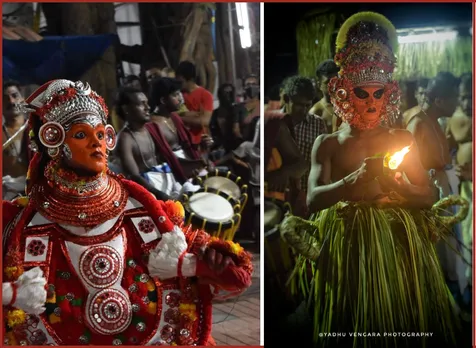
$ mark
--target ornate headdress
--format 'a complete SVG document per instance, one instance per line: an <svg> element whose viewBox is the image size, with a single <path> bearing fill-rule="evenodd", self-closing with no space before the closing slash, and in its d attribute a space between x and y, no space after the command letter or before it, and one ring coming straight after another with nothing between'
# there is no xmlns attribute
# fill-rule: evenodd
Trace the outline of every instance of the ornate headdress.
<svg viewBox="0 0 476 348"><path fill-rule="evenodd" d="M66 131L76 122L87 122L94 126L103 123L106 127L106 131L107 147L109 151L113 150L116 144L116 136L114 128L110 125L107 125L108 109L103 99L98 94L91 90L89 84L84 84L80 81L74 82L67 80L62 79L50 81L39 88L25 100L31 112L29 120L31 129L38 118L42 121L42 125L37 136L38 139L44 147L48 148L48 154L53 158L59 155L61 146L63 145ZM35 146L33 143L33 151Z"/></svg>
<svg viewBox="0 0 476 348"><path fill-rule="evenodd" d="M342 25L337 36L335 62L340 67L339 76L332 79L329 84L329 90L335 113L345 121L351 124L357 124L362 121L354 108L351 92L355 87L380 84L385 88L384 98L384 105L381 112L381 119L390 124L394 122L399 112L400 91L398 85L392 78L392 74L395 68L396 62L395 52L398 44L397 33L391 22L385 17L379 14L371 12L361 12L352 16ZM366 125L360 124L360 128L371 128L376 125Z"/></svg>
<svg viewBox="0 0 476 348"><path fill-rule="evenodd" d="M64 142L68 130L76 123L82 123L86 122L95 127L99 124L105 124L106 149L111 151L115 148L117 139L114 128L107 124L108 109L103 99L90 88L89 84L80 81L74 82L63 79L51 81L41 86L30 96L25 101L24 111L29 112L30 147L36 153L30 163L27 178L27 195L38 176L38 167L42 158L43 154L35 140L39 141L52 159L58 159L60 155L71 156L71 151Z"/></svg>

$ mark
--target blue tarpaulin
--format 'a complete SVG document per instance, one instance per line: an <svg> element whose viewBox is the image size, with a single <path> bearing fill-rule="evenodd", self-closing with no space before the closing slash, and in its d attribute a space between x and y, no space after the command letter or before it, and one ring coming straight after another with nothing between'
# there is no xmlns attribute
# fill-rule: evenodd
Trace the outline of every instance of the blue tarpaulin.
<svg viewBox="0 0 476 348"><path fill-rule="evenodd" d="M82 36L58 36L44 37L42 41L32 42L17 40L11 40L3 39L3 80L10 79L15 80L24 85L31 84L35 84L40 85L46 82L54 79L63 78L75 81L80 79L83 74L96 62L101 58L105 51L116 39L116 34L104 34L106 35Z"/></svg>

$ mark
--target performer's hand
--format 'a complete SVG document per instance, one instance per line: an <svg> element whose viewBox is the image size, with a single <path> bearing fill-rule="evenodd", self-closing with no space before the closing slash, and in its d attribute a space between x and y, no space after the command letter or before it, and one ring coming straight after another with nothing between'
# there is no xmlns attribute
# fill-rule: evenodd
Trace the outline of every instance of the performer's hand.
<svg viewBox="0 0 476 348"><path fill-rule="evenodd" d="M225 269L229 266L235 265L233 261L230 256L225 256L212 248L205 248L201 250L202 255L201 256L202 260L205 261L210 269L218 274L222 273Z"/></svg>
<svg viewBox="0 0 476 348"><path fill-rule="evenodd" d="M38 315L44 312L46 308L45 307L47 292L45 288L46 284L46 279L44 278L43 271L38 267L36 267L24 273L23 273L15 283L17 294L16 299L13 306L24 311L29 314L33 314Z"/></svg>
<svg viewBox="0 0 476 348"><path fill-rule="evenodd" d="M207 167L206 167L209 172L211 172L215 171L216 168L213 162L209 160L207 162Z"/></svg>
<svg viewBox="0 0 476 348"><path fill-rule="evenodd" d="M209 149L213 146L214 142L213 138L210 135L206 134L202 134L201 139L201 146L205 148Z"/></svg>
<svg viewBox="0 0 476 348"><path fill-rule="evenodd" d="M346 186L352 187L356 186L357 187L361 185L369 182L377 176L371 172L373 161L374 159L366 158L362 164L360 168L345 177L344 179Z"/></svg>
<svg viewBox="0 0 476 348"><path fill-rule="evenodd" d="M400 194L405 194L408 183L404 180L403 174L399 172L395 172L394 176L389 176L385 175L378 177L378 180L381 187L384 192L387 192L394 191Z"/></svg>

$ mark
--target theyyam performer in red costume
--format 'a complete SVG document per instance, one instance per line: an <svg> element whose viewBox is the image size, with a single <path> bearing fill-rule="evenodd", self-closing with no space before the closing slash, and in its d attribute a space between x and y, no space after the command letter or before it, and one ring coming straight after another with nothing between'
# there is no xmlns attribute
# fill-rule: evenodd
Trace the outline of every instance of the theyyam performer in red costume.
<svg viewBox="0 0 476 348"><path fill-rule="evenodd" d="M114 129L107 122L108 111L104 101L86 83L57 79L42 86L26 100L29 114L31 146L36 152L30 164L26 197L12 202L3 202L3 304L5 345L214 345L211 337L212 313L211 301L216 290L238 293L250 285L252 268L250 255L237 244L214 239L204 232L183 226L183 208L179 203L158 201L142 187L110 172L107 167L107 153L114 148L116 140Z"/></svg>

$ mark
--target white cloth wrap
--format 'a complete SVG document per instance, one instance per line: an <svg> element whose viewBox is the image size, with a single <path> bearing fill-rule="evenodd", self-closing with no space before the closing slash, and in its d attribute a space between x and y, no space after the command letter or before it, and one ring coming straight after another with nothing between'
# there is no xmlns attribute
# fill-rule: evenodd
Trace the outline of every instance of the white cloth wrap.
<svg viewBox="0 0 476 348"><path fill-rule="evenodd" d="M174 229L170 232L162 234L162 238L155 249L151 251L149 257L148 268L151 276L157 277L162 280L173 278L178 276L178 268L179 258L183 252L187 250L187 244L184 233L178 226L174 226ZM187 277L191 277L196 276L197 258L194 254L186 253L183 258L182 267L182 276Z"/></svg>

